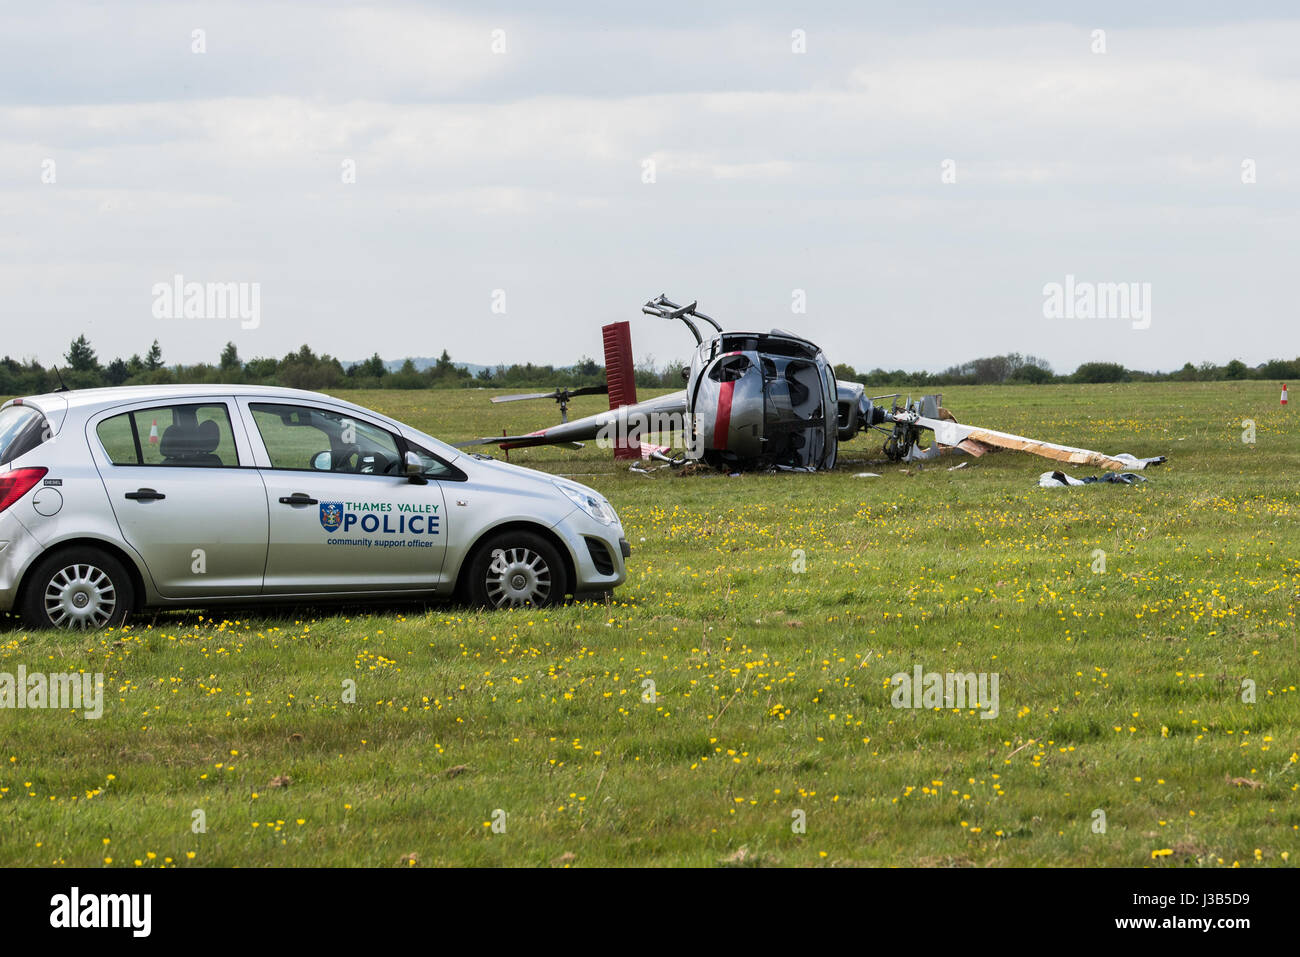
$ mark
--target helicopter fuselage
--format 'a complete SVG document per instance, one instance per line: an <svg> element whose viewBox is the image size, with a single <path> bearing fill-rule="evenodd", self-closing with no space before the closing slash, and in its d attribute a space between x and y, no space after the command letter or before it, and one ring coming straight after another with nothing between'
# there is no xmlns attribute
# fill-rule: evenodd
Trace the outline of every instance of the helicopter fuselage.
<svg viewBox="0 0 1300 957"><path fill-rule="evenodd" d="M775 330L768 333L726 331L701 342L692 358L687 381L686 408L694 434L687 444L695 457L715 466L731 468L834 468L838 446L838 386L831 366L817 344L792 334Z"/></svg>

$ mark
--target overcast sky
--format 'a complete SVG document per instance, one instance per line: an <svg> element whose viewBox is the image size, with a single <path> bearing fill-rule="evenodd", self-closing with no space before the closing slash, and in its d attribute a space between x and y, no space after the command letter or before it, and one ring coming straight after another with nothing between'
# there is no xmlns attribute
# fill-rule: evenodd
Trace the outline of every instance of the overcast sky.
<svg viewBox="0 0 1300 957"><path fill-rule="evenodd" d="M632 319L634 352L662 361L688 355L689 334L638 312L654 294L694 300L730 328L788 328L817 340L836 363L935 370L969 358L1014 350L1046 357L1059 372L1098 358L1156 370L1192 361L1296 357L1297 192L1300 182L1300 23L1291 4L1210 3L966 4L699 2L477 3L51 2L0 6L0 353L58 363L71 338L85 332L104 361L160 343L168 362L213 361L227 339L246 357L283 354L303 343L345 359L450 353L461 362L567 362L600 352L600 324ZM154 287L180 274L187 282L259 284L257 328L233 318L156 318ZM1045 285L1074 282L1150 284L1149 319L1045 317Z"/></svg>

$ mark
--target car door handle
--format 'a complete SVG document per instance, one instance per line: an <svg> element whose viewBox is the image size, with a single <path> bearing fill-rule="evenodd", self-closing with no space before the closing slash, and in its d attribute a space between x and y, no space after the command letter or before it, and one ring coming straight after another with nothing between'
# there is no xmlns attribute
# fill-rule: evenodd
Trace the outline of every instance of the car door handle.
<svg viewBox="0 0 1300 957"><path fill-rule="evenodd" d="M142 488L136 491L126 493L125 498L130 500L145 501L160 500L165 499L166 495L151 488Z"/></svg>
<svg viewBox="0 0 1300 957"><path fill-rule="evenodd" d="M291 496L279 497L279 503L294 506L301 506L314 505L318 504L318 500L310 497L303 493L295 493Z"/></svg>

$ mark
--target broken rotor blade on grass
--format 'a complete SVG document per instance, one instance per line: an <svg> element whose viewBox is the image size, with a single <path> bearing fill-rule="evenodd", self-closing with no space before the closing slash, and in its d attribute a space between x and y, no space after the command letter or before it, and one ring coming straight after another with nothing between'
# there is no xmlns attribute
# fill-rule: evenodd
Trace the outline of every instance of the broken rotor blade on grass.
<svg viewBox="0 0 1300 957"><path fill-rule="evenodd" d="M1087 476L1081 479L1070 476L1060 471L1041 473L1038 484L1042 488L1061 487L1072 487L1093 484L1112 484L1133 485L1147 481L1144 476L1129 472L1121 473L1109 472L1100 476Z"/></svg>
<svg viewBox="0 0 1300 957"><path fill-rule="evenodd" d="M977 455L969 446L972 442L981 445L1020 451L1072 464L1107 468L1111 470L1138 469L1165 461L1163 456L1141 459L1128 454L1109 455L1095 451L1062 445L948 420L917 417L916 425L934 431L935 445L960 447Z"/></svg>

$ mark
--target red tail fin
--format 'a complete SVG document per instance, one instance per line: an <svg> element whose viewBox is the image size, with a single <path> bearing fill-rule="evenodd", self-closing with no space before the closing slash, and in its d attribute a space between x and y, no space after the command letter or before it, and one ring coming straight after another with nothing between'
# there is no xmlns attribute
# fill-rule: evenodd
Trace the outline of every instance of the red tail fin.
<svg viewBox="0 0 1300 957"><path fill-rule="evenodd" d="M630 322L622 321L609 324L602 327L610 410L637 403L635 375L630 335ZM640 459L640 447L630 446L620 439L615 448L615 459Z"/></svg>

